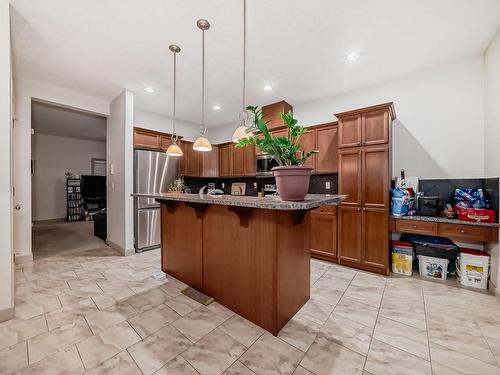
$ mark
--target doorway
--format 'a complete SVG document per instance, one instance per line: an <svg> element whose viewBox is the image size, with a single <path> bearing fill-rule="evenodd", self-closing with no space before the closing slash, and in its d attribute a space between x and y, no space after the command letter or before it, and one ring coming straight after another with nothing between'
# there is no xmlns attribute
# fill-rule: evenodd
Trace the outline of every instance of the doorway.
<svg viewBox="0 0 500 375"><path fill-rule="evenodd" d="M99 115L47 102L32 100L31 107L32 140L31 144L32 216L32 245L33 257L38 258L58 254L79 253L83 251L105 246L106 232L106 117Z"/></svg>

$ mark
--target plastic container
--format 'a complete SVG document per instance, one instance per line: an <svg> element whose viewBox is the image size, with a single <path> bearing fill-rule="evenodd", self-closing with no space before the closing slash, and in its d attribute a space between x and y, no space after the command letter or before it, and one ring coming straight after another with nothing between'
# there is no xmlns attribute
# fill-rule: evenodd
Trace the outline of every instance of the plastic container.
<svg viewBox="0 0 500 375"><path fill-rule="evenodd" d="M419 271L421 276L437 280L446 280L447 276L447 271L449 260L447 259L438 258L430 257L422 255L417 255L419 262Z"/></svg>
<svg viewBox="0 0 500 375"><path fill-rule="evenodd" d="M412 275L413 251L413 246L411 243L402 241L392 241L392 272L395 273L410 276Z"/></svg>
<svg viewBox="0 0 500 375"><path fill-rule="evenodd" d="M457 259L457 273L460 278L461 285L481 289L487 289L488 283L490 258L487 254L479 250L469 249L460 249L459 256Z"/></svg>
<svg viewBox="0 0 500 375"><path fill-rule="evenodd" d="M456 206L456 208L458 219L463 221L476 222L494 223L495 221L496 214L495 210L489 209L465 208Z"/></svg>

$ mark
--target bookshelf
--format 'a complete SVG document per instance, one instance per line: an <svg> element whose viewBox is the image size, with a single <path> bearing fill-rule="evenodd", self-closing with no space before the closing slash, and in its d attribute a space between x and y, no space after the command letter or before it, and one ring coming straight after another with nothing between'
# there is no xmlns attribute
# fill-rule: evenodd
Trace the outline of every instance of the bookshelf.
<svg viewBox="0 0 500 375"><path fill-rule="evenodd" d="M80 178L67 178L66 184L67 202L67 221L79 221L84 220L82 209L81 188L81 182Z"/></svg>

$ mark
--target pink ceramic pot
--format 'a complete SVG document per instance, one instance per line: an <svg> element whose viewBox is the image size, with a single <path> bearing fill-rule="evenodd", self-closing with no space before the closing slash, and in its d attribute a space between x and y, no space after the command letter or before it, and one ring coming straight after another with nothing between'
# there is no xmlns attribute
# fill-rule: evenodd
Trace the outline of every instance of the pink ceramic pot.
<svg viewBox="0 0 500 375"><path fill-rule="evenodd" d="M289 201L303 201L309 189L310 178L313 168L304 166L279 166L271 169L275 177L278 194L282 200Z"/></svg>

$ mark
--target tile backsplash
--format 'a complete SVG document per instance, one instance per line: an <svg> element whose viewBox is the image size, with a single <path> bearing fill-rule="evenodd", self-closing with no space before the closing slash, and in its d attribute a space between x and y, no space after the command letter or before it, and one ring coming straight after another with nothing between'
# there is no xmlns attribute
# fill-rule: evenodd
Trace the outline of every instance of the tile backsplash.
<svg viewBox="0 0 500 375"><path fill-rule="evenodd" d="M185 185L190 188L192 193L197 193L201 187L206 186L210 183L215 183L215 188L223 190L225 194L230 194L232 183L241 182L246 183L246 195L251 196L257 196L258 192L262 190L264 184L275 184L275 180L274 177L266 177L262 178L252 177L230 177L226 178L220 177L213 178L207 177L185 177ZM338 190L338 178L337 174L325 174L323 175L312 175L310 180L309 193L314 194L336 194ZM328 182L330 185L330 189L325 188ZM222 186L224 183L224 189Z"/></svg>

